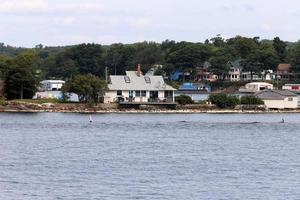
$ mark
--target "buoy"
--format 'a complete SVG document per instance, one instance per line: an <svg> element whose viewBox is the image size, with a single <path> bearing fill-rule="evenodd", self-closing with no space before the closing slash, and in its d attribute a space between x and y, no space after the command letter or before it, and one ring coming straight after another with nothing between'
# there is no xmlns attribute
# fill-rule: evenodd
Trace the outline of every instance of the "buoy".
<svg viewBox="0 0 300 200"><path fill-rule="evenodd" d="M89 122L92 123L93 122L92 117L93 116L89 115Z"/></svg>

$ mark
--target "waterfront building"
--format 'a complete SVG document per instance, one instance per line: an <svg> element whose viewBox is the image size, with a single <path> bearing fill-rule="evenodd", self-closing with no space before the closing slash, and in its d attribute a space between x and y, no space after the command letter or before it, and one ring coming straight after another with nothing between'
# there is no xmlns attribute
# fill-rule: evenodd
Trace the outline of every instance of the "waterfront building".
<svg viewBox="0 0 300 200"><path fill-rule="evenodd" d="M43 80L42 82L41 80L41 85L40 90L43 91L59 91L63 88L62 87L65 83L65 81L59 80Z"/></svg>
<svg viewBox="0 0 300 200"><path fill-rule="evenodd" d="M297 94L287 90L264 90L256 93L255 92L255 96L263 100L266 107L272 109L293 109L298 107L298 99Z"/></svg>
<svg viewBox="0 0 300 200"><path fill-rule="evenodd" d="M174 102L174 92L176 89L166 84L162 76L148 75L143 75L141 69L139 64L136 71L126 71L126 75L110 75L108 82L108 89L105 93L104 101L105 103L118 102L130 102L134 103L134 102L138 103L153 102L153 103Z"/></svg>
<svg viewBox="0 0 300 200"><path fill-rule="evenodd" d="M218 80L218 76L215 74L209 71L207 67L197 67L196 70L195 81L198 82L206 82L204 81L214 82Z"/></svg>
<svg viewBox="0 0 300 200"><path fill-rule="evenodd" d="M291 73L291 64L282 63L278 65L276 74L277 76L277 78L276 79L284 81L289 81L293 79L293 73Z"/></svg>
<svg viewBox="0 0 300 200"><path fill-rule="evenodd" d="M246 85L241 87L240 89L239 87L239 92L244 93L253 93L267 89L271 89L271 90L273 89L273 85L269 83L263 82L250 82L252 83L247 83Z"/></svg>
<svg viewBox="0 0 300 200"><path fill-rule="evenodd" d="M292 92L300 93L300 84L287 84L283 85L282 89L285 90L294 91Z"/></svg>
<svg viewBox="0 0 300 200"><path fill-rule="evenodd" d="M241 73L242 69L239 67L230 67L227 77L227 81L228 80L232 82L236 82L241 80Z"/></svg>

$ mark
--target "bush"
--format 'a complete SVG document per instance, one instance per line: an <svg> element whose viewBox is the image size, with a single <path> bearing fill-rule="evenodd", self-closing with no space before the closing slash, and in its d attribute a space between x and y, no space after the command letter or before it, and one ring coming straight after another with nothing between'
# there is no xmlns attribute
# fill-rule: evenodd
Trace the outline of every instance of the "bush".
<svg viewBox="0 0 300 200"><path fill-rule="evenodd" d="M234 95L220 94L212 94L214 95L210 95L208 100L213 104L214 104L219 108L233 108L237 105L240 103L238 102L240 102L238 97Z"/></svg>
<svg viewBox="0 0 300 200"><path fill-rule="evenodd" d="M192 98L189 96L185 95L182 95L175 97L175 101L178 102L178 103L183 105L188 104L192 104L193 102Z"/></svg>
<svg viewBox="0 0 300 200"><path fill-rule="evenodd" d="M241 99L241 104L246 105L262 105L264 104L263 100L262 100L257 97L253 95L248 95L246 96L242 96Z"/></svg>
<svg viewBox="0 0 300 200"><path fill-rule="evenodd" d="M2 97L0 97L0 106L4 106L8 104L7 103L6 100Z"/></svg>

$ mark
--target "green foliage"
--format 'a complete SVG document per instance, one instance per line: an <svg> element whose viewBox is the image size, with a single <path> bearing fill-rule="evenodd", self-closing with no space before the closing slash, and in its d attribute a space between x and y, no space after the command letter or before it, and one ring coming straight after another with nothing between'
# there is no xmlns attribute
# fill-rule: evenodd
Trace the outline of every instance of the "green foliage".
<svg viewBox="0 0 300 200"><path fill-rule="evenodd" d="M32 98L36 92L39 82L39 78L37 75L38 56L35 51L27 51L20 54L10 61L9 66L5 74L5 92L7 96L7 99L15 99Z"/></svg>
<svg viewBox="0 0 300 200"><path fill-rule="evenodd" d="M78 95L79 99L80 102L91 103L99 103L100 99L100 97L104 97L104 93L107 88L107 84L106 82L91 74L86 74L88 75L78 75L74 77L75 78L65 84L62 89L64 93L74 93Z"/></svg>
<svg viewBox="0 0 300 200"><path fill-rule="evenodd" d="M170 53L169 54L166 59L167 59L167 62L173 64L173 65L182 67L187 68L193 67L200 66L206 61L207 61L212 54L212 50L211 46L200 43L194 43L196 44L191 43L193 44L186 44L185 47L179 49Z"/></svg>
<svg viewBox="0 0 300 200"><path fill-rule="evenodd" d="M178 103L183 105L188 104L192 104L193 102L192 98L189 96L185 95L181 95L176 97L175 96L175 101Z"/></svg>
<svg viewBox="0 0 300 200"><path fill-rule="evenodd" d="M0 106L4 106L7 105L7 101L2 97L0 97Z"/></svg>
<svg viewBox="0 0 300 200"><path fill-rule="evenodd" d="M273 46L279 59L280 59L280 62L285 62L286 57L287 53L287 44L278 37L275 37L273 41Z"/></svg>
<svg viewBox="0 0 300 200"><path fill-rule="evenodd" d="M263 100L260 99L253 95L249 95L245 96L242 96L241 99L241 104L246 105L262 105L264 104Z"/></svg>
<svg viewBox="0 0 300 200"><path fill-rule="evenodd" d="M289 55L288 59L291 64L292 64L293 70L295 72L299 73L300 71L300 41L298 42L297 42L295 46L291 49L290 48Z"/></svg>
<svg viewBox="0 0 300 200"><path fill-rule="evenodd" d="M219 108L228 108L232 109L237 105L238 105L240 101L238 97L234 95L222 94L214 94L210 95L208 100L213 104L214 104Z"/></svg>
<svg viewBox="0 0 300 200"><path fill-rule="evenodd" d="M225 40L220 34L210 39L208 39L203 43L199 42L195 43L182 41L178 42L171 40L166 40L161 43L149 42L141 42L133 44L115 44L104 46L97 44L83 44L71 46L57 47L48 47L38 44L33 50L36 52L37 60L36 68L42 71L40 75L43 79L60 79L69 80L80 74L92 74L104 79L105 71L105 67L108 67L110 74L124 74L126 70L134 70L135 64L141 64L144 73L155 64L159 64L164 66L162 70L159 74L167 74L169 77L176 70L188 72L195 76L195 68L201 66L206 62L210 63L208 70L220 76L220 78L225 77L230 67L229 63L236 60L242 60L241 65L244 71L257 72L268 69L275 69L280 62L291 62L294 72L300 72L300 43L284 42L278 36L272 40L260 40L259 37L250 38L238 36ZM16 62L15 57L29 50L24 48L16 48L0 43L0 79L4 79L9 70L16 65L20 67L30 65L30 59L21 58Z"/></svg>
<svg viewBox="0 0 300 200"><path fill-rule="evenodd" d="M169 85L176 89L179 89L180 85L178 82L172 81L168 83Z"/></svg>

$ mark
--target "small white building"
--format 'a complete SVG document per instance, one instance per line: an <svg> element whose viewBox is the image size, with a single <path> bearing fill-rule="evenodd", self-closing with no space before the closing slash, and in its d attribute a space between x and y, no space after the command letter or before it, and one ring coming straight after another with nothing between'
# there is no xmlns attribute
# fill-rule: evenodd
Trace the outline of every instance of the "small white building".
<svg viewBox="0 0 300 200"><path fill-rule="evenodd" d="M174 92L176 89L166 84L162 76L147 75L143 75L139 66L137 71L126 71L126 75L110 75L108 83L108 91L105 92L104 103L117 102L174 102Z"/></svg>
<svg viewBox="0 0 300 200"><path fill-rule="evenodd" d="M265 90L255 93L255 96L263 100L265 105L267 108L276 109L293 109L298 107L298 98L296 94L287 90Z"/></svg>
<svg viewBox="0 0 300 200"><path fill-rule="evenodd" d="M288 90L298 93L300 93L300 84L286 84L281 88L284 90Z"/></svg>
<svg viewBox="0 0 300 200"><path fill-rule="evenodd" d="M273 89L273 85L269 83L263 82L251 82L253 83L249 83L244 86L240 88L239 87L239 92L244 93L253 93L267 89L273 90L271 89Z"/></svg>
<svg viewBox="0 0 300 200"><path fill-rule="evenodd" d="M43 91L60 91L62 87L65 83L65 81L59 80L43 80L41 83L41 88L39 88Z"/></svg>

